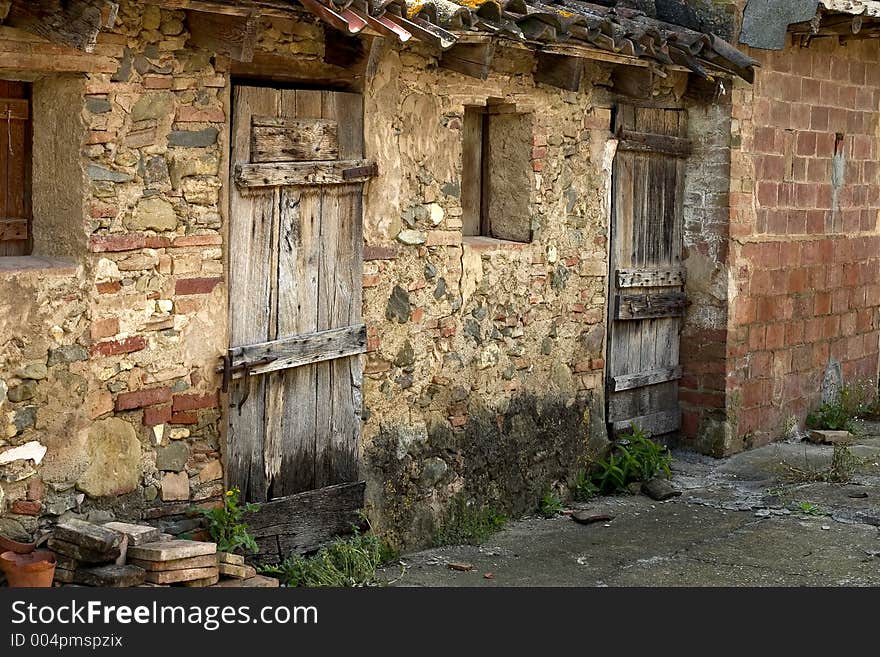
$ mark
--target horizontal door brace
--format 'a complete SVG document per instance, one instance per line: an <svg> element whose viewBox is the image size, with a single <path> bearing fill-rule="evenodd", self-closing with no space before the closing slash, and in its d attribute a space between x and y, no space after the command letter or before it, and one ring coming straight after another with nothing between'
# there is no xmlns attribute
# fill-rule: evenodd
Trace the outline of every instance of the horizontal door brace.
<svg viewBox="0 0 880 657"><path fill-rule="evenodd" d="M356 325L283 338L268 342L230 348L224 358L224 364L216 370L223 373L224 388L228 388L228 381L252 375L257 375L357 355L366 352L366 325Z"/></svg>

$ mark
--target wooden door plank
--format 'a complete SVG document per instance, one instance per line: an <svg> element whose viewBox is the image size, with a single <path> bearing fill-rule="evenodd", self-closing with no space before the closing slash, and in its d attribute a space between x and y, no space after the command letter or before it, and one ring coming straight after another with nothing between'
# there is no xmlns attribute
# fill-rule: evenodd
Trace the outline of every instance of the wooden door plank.
<svg viewBox="0 0 880 657"><path fill-rule="evenodd" d="M332 403L333 410L331 432L329 436L328 480L332 483L340 483L357 479L362 407L361 394L362 364L359 356L332 361L331 367ZM334 307L334 322L338 324L361 321L362 309L362 186L357 184L333 189L339 200L339 218L336 283Z"/></svg>
<svg viewBox="0 0 880 657"><path fill-rule="evenodd" d="M339 158L343 160L362 159L364 155L363 116L363 98L362 94L334 91L323 91L322 96L322 115L324 119L335 120L338 124Z"/></svg>
<svg viewBox="0 0 880 657"><path fill-rule="evenodd" d="M338 203L337 258L332 321L338 325L356 324L362 321L362 207L363 185L353 184L325 190L325 194L335 194ZM334 361L331 365L331 395L333 411L325 469L329 483L352 481L358 477L357 469L361 419L361 360L359 356ZM337 120L340 127L340 158L358 159L364 157L363 116L363 99L361 94L337 92L323 92L323 117Z"/></svg>
<svg viewBox="0 0 880 657"><path fill-rule="evenodd" d="M320 119L294 119L270 117L255 117L253 121L252 136L251 163L299 161L330 161L338 159L337 122Z"/></svg>
<svg viewBox="0 0 880 657"><path fill-rule="evenodd" d="M236 347L229 350L231 366L237 370L233 373L234 380L245 375L245 366L249 375L256 375L345 357L365 352L366 346L366 325L360 324L316 332L310 334L279 338L265 343Z"/></svg>
<svg viewBox="0 0 880 657"><path fill-rule="evenodd" d="M230 252L229 270L230 284L230 344L246 344L268 341L270 333L272 237L277 212L274 192L243 192L234 188L230 192L229 234ZM264 460L266 381L261 377L251 377L234 387L229 400L234 403L244 397L244 386L248 388L247 401L243 406L230 408L227 442L227 485L240 487L246 500L264 501L268 494ZM268 88L236 87L234 103L235 113L232 129L232 162L247 162L250 157L250 117L254 114L275 114L280 100L279 92Z"/></svg>
<svg viewBox="0 0 880 657"><path fill-rule="evenodd" d="M462 234L468 236L476 236L481 234L481 213L483 118L484 108L469 108L465 108L462 130L462 176L461 180Z"/></svg>
<svg viewBox="0 0 880 657"><path fill-rule="evenodd" d="M683 267L670 267L666 268L652 268L616 269L616 283L618 288L647 287L676 287L684 285L685 279L685 271Z"/></svg>
<svg viewBox="0 0 880 657"><path fill-rule="evenodd" d="M661 292L659 293L627 294L618 294L615 300L616 306L616 320L634 320L681 316L686 305L686 295L682 292Z"/></svg>
<svg viewBox="0 0 880 657"><path fill-rule="evenodd" d="M337 270L345 264L339 262L338 253L340 225L340 198L337 190L322 188L322 210L321 214L317 309L318 313L318 330L326 330L335 326L336 316L336 306ZM315 457L316 477L316 487L323 487L333 483L331 476L331 437L333 430L333 418L338 411L333 405L333 369L330 363L325 362L317 365L317 389L318 407L316 415L316 453Z"/></svg>
<svg viewBox="0 0 880 657"><path fill-rule="evenodd" d="M332 196L334 215L336 219L333 288L329 289L330 278L323 279L321 293L326 296L329 307L328 321L339 327L362 322L362 206L363 186L359 183L324 189L326 203ZM361 421L361 357L352 357L328 362L330 423L322 458L317 461L318 478L324 477L327 485L356 480ZM322 93L322 117L337 121L339 128L339 156L343 159L364 158L363 115L363 99L361 94L329 91ZM327 247L331 238L331 231L327 229Z"/></svg>
<svg viewBox="0 0 880 657"><path fill-rule="evenodd" d="M691 142L687 139L668 135L634 131L627 129L621 129L618 133L619 142L618 149L624 151L631 151L654 154L661 154L673 157L687 157L691 152Z"/></svg>
<svg viewBox="0 0 880 657"><path fill-rule="evenodd" d="M0 241L0 255L21 256L30 254L32 241L31 184L31 168L32 164L30 92L28 83L13 81L5 81L0 104L0 150L0 219L8 221Z"/></svg>
<svg viewBox="0 0 880 657"><path fill-rule="evenodd" d="M364 159L323 162L244 163L235 165L234 178L237 186L244 188L256 188L276 186L345 184L366 181L378 173L375 163Z"/></svg>
<svg viewBox="0 0 880 657"><path fill-rule="evenodd" d="M288 295L281 302L279 314L284 320L281 330L281 335L293 335L318 332L317 306L320 247L320 230L323 196L321 188L309 186L298 189L288 186L283 192L289 203L281 205L291 213L282 226L288 231L281 248L286 266L278 274ZM278 484L278 495L288 495L316 488L315 463L317 444L316 419L321 401L318 397L317 365L308 365L285 373L285 383L290 402L285 406L282 420L285 444L282 474ZM321 92L312 90L284 90L282 98L281 117L291 119L322 119L321 106Z"/></svg>
<svg viewBox="0 0 880 657"><path fill-rule="evenodd" d="M279 288L284 291L279 300L279 335L286 336L317 332L318 275L322 205L322 191L315 187L286 187L282 189L282 237L280 245ZM320 400L317 395L317 365L307 365L284 372L284 384L287 392L281 421L283 428L283 459L277 495L287 495L315 488L316 420Z"/></svg>
<svg viewBox="0 0 880 657"><path fill-rule="evenodd" d="M285 112L282 116L287 116L299 118L314 118L318 119L323 118L322 109L322 92L318 90L298 90L292 91L285 91L285 97L289 94L293 100L293 105L288 109L288 101L285 99ZM289 110L293 113L288 114Z"/></svg>
<svg viewBox="0 0 880 657"><path fill-rule="evenodd" d="M619 432L628 431L634 425L638 427L647 434L655 436L678 430L681 425L681 412L679 408L675 408L656 412L651 414L613 422L612 426L615 433Z"/></svg>
<svg viewBox="0 0 880 657"><path fill-rule="evenodd" d="M659 410L678 408L678 388L676 380L639 388L635 388L609 395L608 416L608 422L612 423L651 414Z"/></svg>
<svg viewBox="0 0 880 657"><path fill-rule="evenodd" d="M671 367L651 370L618 376L611 377L611 391L616 392L642 387L648 386L681 378L682 370L680 366Z"/></svg>

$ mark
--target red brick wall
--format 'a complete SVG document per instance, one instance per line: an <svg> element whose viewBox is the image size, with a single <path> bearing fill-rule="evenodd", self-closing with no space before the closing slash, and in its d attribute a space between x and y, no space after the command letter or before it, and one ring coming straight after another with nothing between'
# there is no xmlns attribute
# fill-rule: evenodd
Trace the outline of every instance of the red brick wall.
<svg viewBox="0 0 880 657"><path fill-rule="evenodd" d="M878 106L880 102L880 49L874 41L852 42L844 46L819 38L808 49L790 45L782 52L751 51L762 65L753 88L741 83L734 89L731 164L731 281L727 357L727 417L736 440L746 447L775 439L803 421L807 411L818 402L823 374L830 358L840 361L846 381L877 377L880 292L880 237L878 233Z"/></svg>

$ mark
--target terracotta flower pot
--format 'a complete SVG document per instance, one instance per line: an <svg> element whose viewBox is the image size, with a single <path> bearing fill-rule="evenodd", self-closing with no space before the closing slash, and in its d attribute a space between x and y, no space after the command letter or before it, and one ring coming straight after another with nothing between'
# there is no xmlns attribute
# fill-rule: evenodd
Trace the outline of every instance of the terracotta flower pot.
<svg viewBox="0 0 880 657"><path fill-rule="evenodd" d="M10 551L20 554L27 554L31 552L35 549L36 545L35 543L24 543L13 540L1 535L0 536L0 553Z"/></svg>
<svg viewBox="0 0 880 657"><path fill-rule="evenodd" d="M9 587L33 587L48 588L52 586L56 562L56 558L53 552L46 550L36 550L27 554L21 554L11 551L3 552L0 556L0 567L6 575Z"/></svg>

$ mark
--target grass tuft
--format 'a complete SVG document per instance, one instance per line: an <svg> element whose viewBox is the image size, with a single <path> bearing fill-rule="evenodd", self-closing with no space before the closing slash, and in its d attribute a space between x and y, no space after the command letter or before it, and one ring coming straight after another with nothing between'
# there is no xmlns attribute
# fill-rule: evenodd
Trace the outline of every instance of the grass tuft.
<svg viewBox="0 0 880 657"><path fill-rule="evenodd" d="M451 502L447 510L446 517L434 535L434 546L470 544L477 545L484 543L491 536L502 529L509 518L490 507L475 507L468 504L462 496L456 496Z"/></svg>

